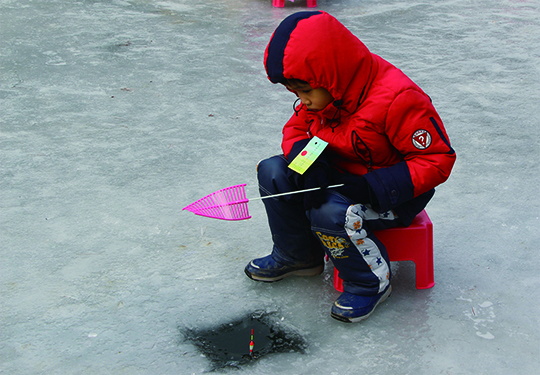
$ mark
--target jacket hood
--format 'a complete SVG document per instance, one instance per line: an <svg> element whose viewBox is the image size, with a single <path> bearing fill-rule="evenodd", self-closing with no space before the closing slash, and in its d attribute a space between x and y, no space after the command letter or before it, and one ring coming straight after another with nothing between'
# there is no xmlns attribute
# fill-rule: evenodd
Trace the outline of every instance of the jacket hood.
<svg viewBox="0 0 540 375"><path fill-rule="evenodd" d="M267 74L271 82L278 83L286 79L294 78L306 81L314 88L322 87L328 90L334 98L333 107L340 107L349 113L353 113L362 101L369 86L376 74L377 62L366 46L334 17L324 11L307 11L292 14L283 20L273 34L265 52L264 62Z"/></svg>

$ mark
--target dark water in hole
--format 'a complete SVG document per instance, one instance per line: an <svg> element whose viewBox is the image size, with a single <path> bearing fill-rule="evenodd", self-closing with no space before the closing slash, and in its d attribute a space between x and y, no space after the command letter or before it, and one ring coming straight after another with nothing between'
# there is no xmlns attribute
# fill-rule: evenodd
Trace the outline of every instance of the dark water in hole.
<svg viewBox="0 0 540 375"><path fill-rule="evenodd" d="M226 367L239 368L271 353L284 353L292 352L305 353L307 346L305 339L291 328L282 326L277 315L257 312L227 323L214 327L199 329L187 329L182 331L184 338L192 342L212 363L212 371ZM254 344L253 355L250 355L251 329L253 329L253 338Z"/></svg>

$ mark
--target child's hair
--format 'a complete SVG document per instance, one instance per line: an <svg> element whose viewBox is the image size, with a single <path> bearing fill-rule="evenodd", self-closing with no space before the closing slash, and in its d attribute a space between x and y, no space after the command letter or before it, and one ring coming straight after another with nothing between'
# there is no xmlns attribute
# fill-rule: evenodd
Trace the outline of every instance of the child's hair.
<svg viewBox="0 0 540 375"><path fill-rule="evenodd" d="M293 88L306 85L306 84L310 84L308 82L298 79L292 78L288 79L284 78L279 82L282 84L288 87Z"/></svg>

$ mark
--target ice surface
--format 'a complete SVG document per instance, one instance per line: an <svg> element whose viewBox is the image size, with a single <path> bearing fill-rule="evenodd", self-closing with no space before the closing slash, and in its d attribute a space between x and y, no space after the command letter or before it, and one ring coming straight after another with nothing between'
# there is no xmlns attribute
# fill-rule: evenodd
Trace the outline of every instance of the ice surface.
<svg viewBox="0 0 540 375"><path fill-rule="evenodd" d="M441 187L427 209L435 227L435 288L416 291L412 264L395 264L394 294L370 319L357 325L343 324L330 318L330 305L338 295L331 284L331 266L320 278L293 278L274 284L255 283L242 273L247 261L270 252L270 237L261 201L250 202L251 220L229 223L182 212L180 208L222 187L246 183L248 197L257 196L255 166L258 160L279 152L282 125L292 113L293 95L266 80L262 63L263 51L274 29L287 14L305 9L305 1L287 2L285 8L273 8L270 0L0 0L0 374L199 374L211 368L208 361L180 333L185 329L219 325L258 310L276 313L308 341L307 354L289 353L262 358L253 367L231 371L240 374L534 374L540 365L539 273L540 205L538 200L540 139L540 6L537 0L441 0L419 1L367 0L318 0L318 8L332 13L362 39L370 49L401 68L431 96L444 121L459 158L449 181Z"/></svg>

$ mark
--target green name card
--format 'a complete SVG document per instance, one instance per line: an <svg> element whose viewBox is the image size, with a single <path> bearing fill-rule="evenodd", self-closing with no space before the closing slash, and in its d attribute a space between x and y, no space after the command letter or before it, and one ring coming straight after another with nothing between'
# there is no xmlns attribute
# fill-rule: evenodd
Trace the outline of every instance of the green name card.
<svg viewBox="0 0 540 375"><path fill-rule="evenodd" d="M289 168L302 175L316 160L321 154L328 144L328 143L324 141L317 137L313 137L310 141L306 146L295 158L289 165Z"/></svg>

